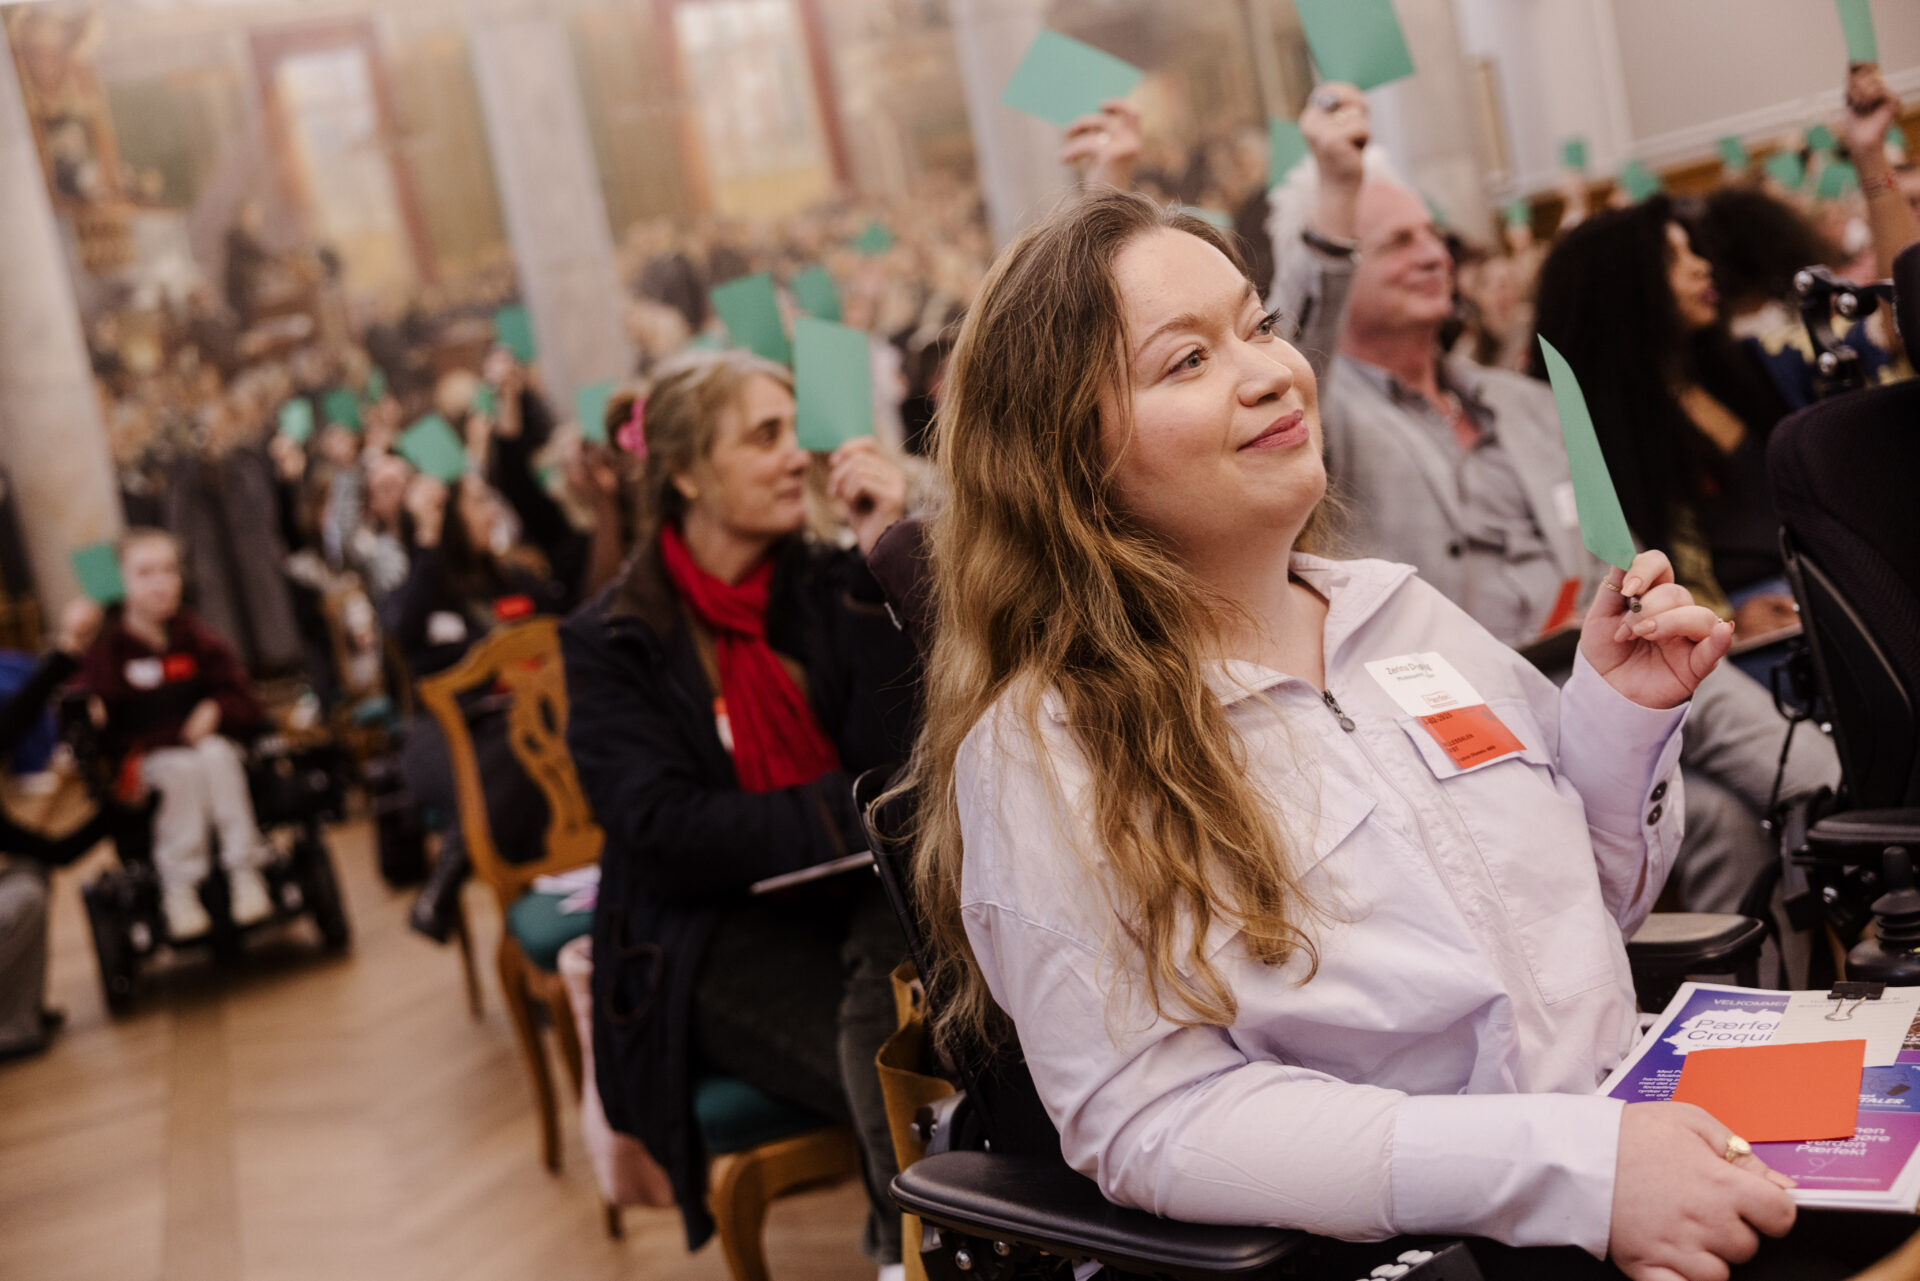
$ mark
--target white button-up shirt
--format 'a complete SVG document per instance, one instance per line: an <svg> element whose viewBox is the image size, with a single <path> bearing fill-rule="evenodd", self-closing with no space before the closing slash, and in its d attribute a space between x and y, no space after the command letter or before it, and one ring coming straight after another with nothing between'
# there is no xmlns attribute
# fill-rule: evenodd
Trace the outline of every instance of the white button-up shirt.
<svg viewBox="0 0 1920 1281"><path fill-rule="evenodd" d="M967 934L994 998L1010 1017L1067 1159L1115 1201L1183 1220L1294 1227L1355 1240L1436 1231L1479 1234L1516 1245L1569 1244L1606 1252L1621 1103L1592 1093L1633 1044L1636 1011L1623 940L1649 912L1680 843L1679 728L1686 710L1648 710L1619 695L1582 658L1561 690L1402 565L1294 556L1292 570L1330 601L1324 636L1326 687L1354 728L1349 731L1310 683L1248 663L1226 663L1214 680L1255 784L1271 798L1310 903L1320 969L1308 982L1305 956L1271 967L1248 956L1232 923L1214 922L1204 946L1238 1001L1232 1026L1184 1027L1153 1015L1134 974L1140 966L1094 847L1088 771L1056 692L1043 695L1037 725L1027 726L1011 693L972 731L958 755L957 798L964 840L963 911ZM1522 752L1463 771L1365 669L1367 662L1432 650L1446 657L1525 747Z"/></svg>

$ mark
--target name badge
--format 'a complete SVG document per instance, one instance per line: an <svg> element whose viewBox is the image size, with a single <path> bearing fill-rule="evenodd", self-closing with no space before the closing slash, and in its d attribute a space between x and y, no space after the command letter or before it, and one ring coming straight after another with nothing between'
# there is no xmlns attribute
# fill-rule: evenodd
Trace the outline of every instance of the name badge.
<svg viewBox="0 0 1920 1281"><path fill-rule="evenodd" d="M167 655L163 661L163 677L169 683L176 683L193 679L197 674L197 662L193 655L184 653Z"/></svg>
<svg viewBox="0 0 1920 1281"><path fill-rule="evenodd" d="M1492 711L1467 680L1438 652L1425 652L1365 663L1366 669L1405 713L1419 721L1456 766L1465 770L1524 751L1523 745Z"/></svg>
<svg viewBox="0 0 1920 1281"><path fill-rule="evenodd" d="M148 657L129 660L123 670L124 679L133 688L143 690L157 689L163 684L166 678L164 665L159 658Z"/></svg>
<svg viewBox="0 0 1920 1281"><path fill-rule="evenodd" d="M503 622L512 622L531 617L535 612L534 602L528 595L517 594L496 599L493 603L493 611L497 620Z"/></svg>

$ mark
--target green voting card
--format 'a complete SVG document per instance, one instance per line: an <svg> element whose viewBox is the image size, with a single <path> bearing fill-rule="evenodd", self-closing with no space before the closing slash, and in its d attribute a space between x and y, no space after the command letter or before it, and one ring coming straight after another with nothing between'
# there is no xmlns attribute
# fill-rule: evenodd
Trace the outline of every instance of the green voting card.
<svg viewBox="0 0 1920 1281"><path fill-rule="evenodd" d="M1850 162L1831 161L1822 169L1815 196L1822 200L1837 200L1858 189L1859 185L1857 171Z"/></svg>
<svg viewBox="0 0 1920 1281"><path fill-rule="evenodd" d="M1296 0L1295 6L1308 45L1322 80L1350 82L1364 91L1413 74L1414 69L1401 27L1390 0Z"/></svg>
<svg viewBox="0 0 1920 1281"><path fill-rule="evenodd" d="M1762 167L1769 178L1791 191L1799 191L1805 182L1805 167L1801 155L1795 150L1781 150L1770 153Z"/></svg>
<svg viewBox="0 0 1920 1281"><path fill-rule="evenodd" d="M359 399L350 388L337 388L326 393L322 400L322 415L326 424L342 426L356 432L361 431L362 423Z"/></svg>
<svg viewBox="0 0 1920 1281"><path fill-rule="evenodd" d="M690 338L686 345L686 350L701 351L720 351L725 349L726 345L718 336L711 332L703 331Z"/></svg>
<svg viewBox="0 0 1920 1281"><path fill-rule="evenodd" d="M1730 135L1719 140L1718 150L1724 166L1729 170L1738 172L1747 169L1750 163L1750 157L1747 149L1740 138Z"/></svg>
<svg viewBox="0 0 1920 1281"><path fill-rule="evenodd" d="M120 572L115 544L111 542L101 542L75 550L71 555L71 564L85 594L97 604L107 606L121 601L125 595L124 583Z"/></svg>
<svg viewBox="0 0 1920 1281"><path fill-rule="evenodd" d="M1207 223L1223 231L1231 231L1233 227L1233 217L1228 213L1221 210L1191 205L1179 205L1179 212Z"/></svg>
<svg viewBox="0 0 1920 1281"><path fill-rule="evenodd" d="M814 265L797 274L790 282L789 288L802 311L818 318L838 322L842 315L837 285L824 266Z"/></svg>
<svg viewBox="0 0 1920 1281"><path fill-rule="evenodd" d="M1506 225L1510 227L1530 227L1532 220L1532 212L1530 203L1525 197L1510 200L1504 207L1503 214Z"/></svg>
<svg viewBox="0 0 1920 1281"><path fill-rule="evenodd" d="M481 382L476 385L472 398L471 407L472 413L492 419L499 407L499 396L496 388L485 382Z"/></svg>
<svg viewBox="0 0 1920 1281"><path fill-rule="evenodd" d="M1816 151L1832 153L1838 150L1838 141L1830 127L1823 123L1812 125L1805 133L1805 140L1808 147Z"/></svg>
<svg viewBox="0 0 1920 1281"><path fill-rule="evenodd" d="M1422 197L1434 227L1443 231L1450 226L1450 221L1445 211L1431 195L1423 192Z"/></svg>
<svg viewBox="0 0 1920 1281"><path fill-rule="evenodd" d="M1664 189L1660 178L1638 160L1629 160L1621 171L1618 180L1632 202L1637 203L1645 200Z"/></svg>
<svg viewBox="0 0 1920 1281"><path fill-rule="evenodd" d="M296 396L282 404L278 412L278 432L299 444L304 445L311 439L315 428L315 416L312 401L304 396Z"/></svg>
<svg viewBox="0 0 1920 1281"><path fill-rule="evenodd" d="M1595 556L1624 571L1629 568L1636 550L1577 378L1561 354L1543 336L1539 341L1550 380L1568 456L1583 543Z"/></svg>
<svg viewBox="0 0 1920 1281"><path fill-rule="evenodd" d="M1835 0L1846 44L1849 64L1878 63L1877 42L1868 0Z"/></svg>
<svg viewBox="0 0 1920 1281"><path fill-rule="evenodd" d="M796 318L794 336L797 433L801 447L814 452L830 452L851 439L875 433L867 336L861 331L810 316Z"/></svg>
<svg viewBox="0 0 1920 1281"><path fill-rule="evenodd" d="M728 331L733 344L784 365L792 364L791 347L782 322L773 278L768 272L762 272L717 285L710 292L711 301Z"/></svg>
<svg viewBox="0 0 1920 1281"><path fill-rule="evenodd" d="M533 330L529 312L522 306L509 306L498 309L494 317L496 341L510 350L516 361L525 365L533 360L536 352Z"/></svg>
<svg viewBox="0 0 1920 1281"><path fill-rule="evenodd" d="M451 485L465 473L467 460L463 443L444 416L433 412L418 420L401 433L396 442L396 450L419 471Z"/></svg>
<svg viewBox="0 0 1920 1281"><path fill-rule="evenodd" d="M370 403L377 403L387 397L388 382L385 372L376 365L368 369L365 388L366 399Z"/></svg>
<svg viewBox="0 0 1920 1281"><path fill-rule="evenodd" d="M1575 172L1584 173L1588 167L1588 145L1585 138L1576 136L1565 139L1561 147L1561 157L1563 168Z"/></svg>
<svg viewBox="0 0 1920 1281"><path fill-rule="evenodd" d="M1279 185L1293 167L1309 155L1309 147L1299 126L1295 121L1276 116L1269 119L1269 188Z"/></svg>
<svg viewBox="0 0 1920 1281"><path fill-rule="evenodd" d="M1099 49L1044 27L1038 32L1002 93L1002 104L1065 127L1081 116L1099 112L1104 101L1126 97L1144 76L1142 70Z"/></svg>
<svg viewBox="0 0 1920 1281"><path fill-rule="evenodd" d="M1889 125L1887 132L1884 137L1884 145L1889 148L1896 149L1904 153L1908 151L1908 139L1898 122Z"/></svg>
<svg viewBox="0 0 1920 1281"><path fill-rule="evenodd" d="M595 444L604 444L608 439L605 422L607 407L616 389L614 381L602 381L579 387L575 393L575 418L584 439Z"/></svg>
<svg viewBox="0 0 1920 1281"><path fill-rule="evenodd" d="M890 231L878 221L870 221L866 227L851 243L851 247L864 256L875 257L885 253L895 245L895 239Z"/></svg>

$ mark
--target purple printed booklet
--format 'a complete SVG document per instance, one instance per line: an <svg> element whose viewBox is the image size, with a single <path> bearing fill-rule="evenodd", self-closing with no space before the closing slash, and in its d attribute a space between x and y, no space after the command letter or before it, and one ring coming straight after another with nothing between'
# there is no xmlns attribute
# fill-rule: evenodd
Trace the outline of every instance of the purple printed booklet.
<svg viewBox="0 0 1920 1281"><path fill-rule="evenodd" d="M1755 1143L1752 1149L1770 1166L1797 1180L1793 1199L1802 1206L1914 1212L1920 1198L1920 1035L1908 1034L1895 1062L1864 1068L1857 1130L1850 1140ZM1627 1102L1667 1101L1672 1094L1689 1051L1774 1043L1791 1004L1800 1007L1819 996L1687 982L1629 1056L1602 1084L1600 1092ZM1837 1023L1831 1039L1845 1039L1845 1023Z"/></svg>

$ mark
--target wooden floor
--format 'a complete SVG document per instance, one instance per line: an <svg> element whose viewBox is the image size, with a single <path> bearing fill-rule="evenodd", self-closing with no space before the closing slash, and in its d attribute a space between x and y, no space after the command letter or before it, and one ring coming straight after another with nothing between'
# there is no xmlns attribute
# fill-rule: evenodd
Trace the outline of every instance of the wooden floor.
<svg viewBox="0 0 1920 1281"><path fill-rule="evenodd" d="M111 1021L102 1003L78 889L106 854L55 878L49 1000L69 1012L69 1028L41 1058L0 1066L0 1277L12 1281L333 1281L647 1278L651 1281L723 1281L728 1275L715 1243L690 1256L675 1212L628 1210L626 1240L608 1240L569 1099L565 1171L553 1177L540 1166L531 1092L490 969L498 916L482 891L468 888L486 988L485 1018L470 1018L454 949L434 946L405 928L406 898L378 880L368 822L342 826L331 841L357 933L347 956L324 956L305 922L255 943L241 969L221 972L205 959L188 957L150 978L134 1015ZM873 1277L857 1246L865 1201L853 1184L776 1203L766 1241L773 1281Z"/></svg>

